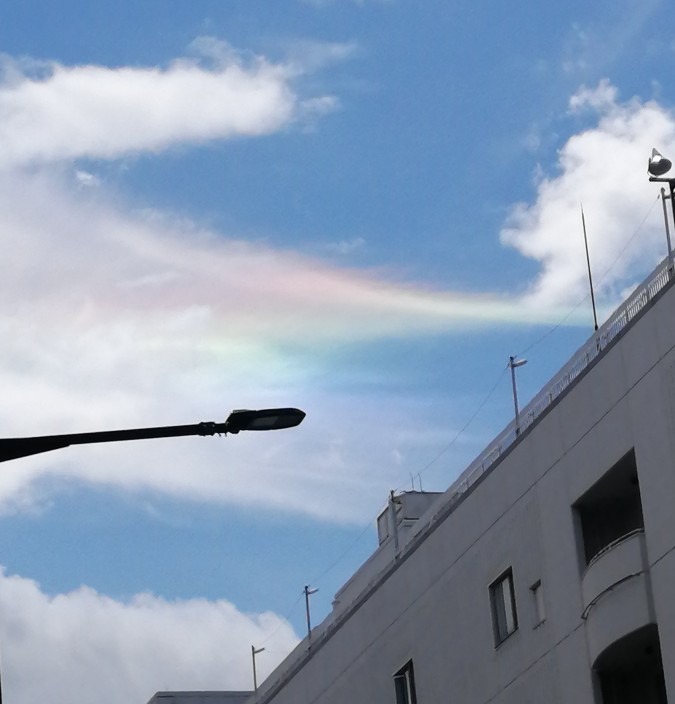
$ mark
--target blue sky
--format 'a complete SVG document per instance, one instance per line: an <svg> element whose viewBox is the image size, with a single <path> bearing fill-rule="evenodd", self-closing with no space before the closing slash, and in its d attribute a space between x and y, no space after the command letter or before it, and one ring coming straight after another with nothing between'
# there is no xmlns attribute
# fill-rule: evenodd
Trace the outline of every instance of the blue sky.
<svg viewBox="0 0 675 704"><path fill-rule="evenodd" d="M73 448L4 465L0 478L0 645L5 695L20 704L48 696L55 704L89 702L109 684L120 702L144 702L158 689L246 688L251 686L250 645L267 647L257 662L268 673L304 632L303 585L320 588L312 598L314 622L328 614L333 594L376 546L374 522L391 488L443 490L512 418L508 355L525 353L529 364L518 370L520 399L526 403L593 331L579 212L583 200L601 319L666 255L661 206L644 170L652 146L675 155L672 65L675 36L665 28L666 0L555 4L314 0L83 3L28 0L5 7L0 32L0 204L1 268L0 431L5 437L221 420L234 408L298 405L308 413L301 427L283 432Z"/></svg>

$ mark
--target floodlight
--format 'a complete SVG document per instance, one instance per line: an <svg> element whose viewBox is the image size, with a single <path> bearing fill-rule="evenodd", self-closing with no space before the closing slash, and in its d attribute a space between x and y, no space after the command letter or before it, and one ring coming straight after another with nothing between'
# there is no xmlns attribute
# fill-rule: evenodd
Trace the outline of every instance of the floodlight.
<svg viewBox="0 0 675 704"><path fill-rule="evenodd" d="M654 148L652 150L652 154L648 161L648 172L653 176L662 176L670 170L672 166L672 162L668 159L662 156L659 151Z"/></svg>

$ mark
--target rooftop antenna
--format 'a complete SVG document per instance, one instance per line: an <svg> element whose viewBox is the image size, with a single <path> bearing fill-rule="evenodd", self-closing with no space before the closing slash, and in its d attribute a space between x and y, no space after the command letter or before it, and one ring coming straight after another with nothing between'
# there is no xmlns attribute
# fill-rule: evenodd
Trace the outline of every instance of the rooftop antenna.
<svg viewBox="0 0 675 704"><path fill-rule="evenodd" d="M594 330L597 331L598 329L597 315L591 269L586 228L585 218L583 208L583 204L581 204L581 212L585 249L591 298L594 321Z"/></svg>

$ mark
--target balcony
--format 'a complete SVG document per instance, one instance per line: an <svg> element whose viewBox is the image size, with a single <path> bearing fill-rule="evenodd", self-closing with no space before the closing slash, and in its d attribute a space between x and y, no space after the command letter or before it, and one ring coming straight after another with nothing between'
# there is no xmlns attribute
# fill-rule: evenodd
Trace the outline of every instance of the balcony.
<svg viewBox="0 0 675 704"><path fill-rule="evenodd" d="M613 541L592 558L582 577L583 618L586 622L590 658L592 662L614 642L630 633L655 621L650 604L648 580L648 568L644 530L637 529Z"/></svg>

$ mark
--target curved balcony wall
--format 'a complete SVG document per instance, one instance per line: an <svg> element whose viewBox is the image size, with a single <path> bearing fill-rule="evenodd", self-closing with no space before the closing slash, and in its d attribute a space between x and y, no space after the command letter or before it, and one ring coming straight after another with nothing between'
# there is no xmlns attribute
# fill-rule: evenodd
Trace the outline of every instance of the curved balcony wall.
<svg viewBox="0 0 675 704"><path fill-rule="evenodd" d="M640 528L616 540L606 547L592 559L582 577L583 618L585 622L591 663L612 643L639 628L653 622L654 616L649 592L648 571L644 531Z"/></svg>

